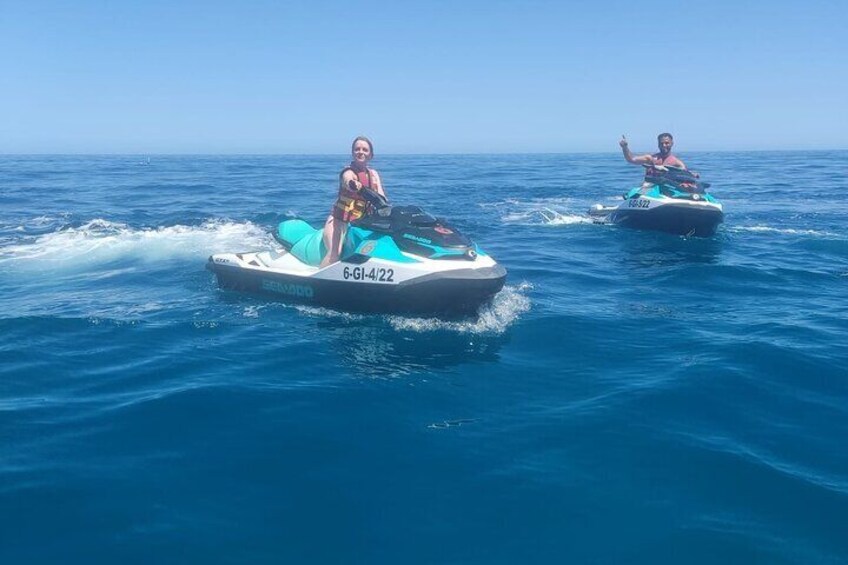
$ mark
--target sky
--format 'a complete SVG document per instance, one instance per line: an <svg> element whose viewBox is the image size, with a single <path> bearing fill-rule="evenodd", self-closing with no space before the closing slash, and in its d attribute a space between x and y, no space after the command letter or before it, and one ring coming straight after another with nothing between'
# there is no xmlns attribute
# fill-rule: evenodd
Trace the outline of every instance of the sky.
<svg viewBox="0 0 848 565"><path fill-rule="evenodd" d="M379 153L617 152L620 136L626 133L635 152L653 150L659 132L674 132L676 148L690 151L826 149L848 149L848 47L848 2L809 0L671 2L602 0L596 2L429 0L423 2L352 0L232 1L0 0L0 153L167 153L278 154L345 153L354 135L370 135Z"/></svg>

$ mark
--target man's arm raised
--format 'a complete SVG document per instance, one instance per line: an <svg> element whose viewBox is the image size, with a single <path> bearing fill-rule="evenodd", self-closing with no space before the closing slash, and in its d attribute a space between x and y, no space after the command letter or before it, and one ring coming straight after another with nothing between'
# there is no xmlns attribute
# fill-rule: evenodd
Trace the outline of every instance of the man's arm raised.
<svg viewBox="0 0 848 565"><path fill-rule="evenodd" d="M642 155L634 157L632 153L629 148L628 142L623 134L622 138L619 142L620 147L621 146L624 158L630 163L642 165L643 164L652 164L653 162L651 155Z"/></svg>

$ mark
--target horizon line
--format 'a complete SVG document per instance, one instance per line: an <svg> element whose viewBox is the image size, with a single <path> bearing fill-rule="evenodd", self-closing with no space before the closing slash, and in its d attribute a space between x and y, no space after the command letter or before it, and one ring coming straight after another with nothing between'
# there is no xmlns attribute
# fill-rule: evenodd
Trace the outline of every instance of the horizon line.
<svg viewBox="0 0 848 565"><path fill-rule="evenodd" d="M141 156L154 157L199 156L226 156L230 157L265 156L269 157L280 156L347 156L348 152L306 152L302 153L280 152L128 152L28 152L24 153L0 152L0 157L9 157L88 156ZM611 151L502 151L480 152L395 152L379 153L378 159L383 156L477 156L500 155L596 155L617 154L621 151L609 150ZM773 153L804 152L808 153L821 152L837 152L848 151L848 147L843 148L832 148L800 149L796 148L780 149L755 149L687 150L679 153Z"/></svg>

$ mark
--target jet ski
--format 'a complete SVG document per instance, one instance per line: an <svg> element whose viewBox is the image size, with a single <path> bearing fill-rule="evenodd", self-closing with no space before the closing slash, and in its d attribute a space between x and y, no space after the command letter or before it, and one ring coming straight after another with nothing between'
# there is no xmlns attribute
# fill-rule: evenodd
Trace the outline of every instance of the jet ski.
<svg viewBox="0 0 848 565"><path fill-rule="evenodd" d="M633 188L624 195L622 201L614 205L596 204L588 211L596 223L609 223L637 229L658 231L685 236L708 237L714 235L719 224L723 222L723 205L707 191L711 184L703 182L688 170L659 166L650 166L646 175L646 182L640 187Z"/></svg>
<svg viewBox="0 0 848 565"><path fill-rule="evenodd" d="M362 188L363 194L370 203L371 212L348 226L340 261L323 268L319 266L326 251L323 241L323 230L314 228L301 219L286 220L279 224L275 236L282 248L262 251L215 254L208 258L207 269L215 274L222 289L260 294L284 301L355 312L391 313L417 315L471 315L503 288L507 270L450 224L427 213L417 206L389 206L385 198L367 188Z"/></svg>

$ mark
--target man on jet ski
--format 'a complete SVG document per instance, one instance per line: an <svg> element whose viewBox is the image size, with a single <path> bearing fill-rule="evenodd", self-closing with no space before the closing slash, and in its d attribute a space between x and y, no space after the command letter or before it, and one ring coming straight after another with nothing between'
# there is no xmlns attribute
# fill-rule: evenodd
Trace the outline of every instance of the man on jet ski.
<svg viewBox="0 0 848 565"><path fill-rule="evenodd" d="M339 260L348 225L368 213L370 204L361 192L361 188L369 188L385 198L385 194L380 177L377 171L367 166L374 154L372 142L366 136L357 136L352 143L352 162L342 170L339 176L339 190L338 197L325 224L323 240L327 252L321 262L320 267L325 267Z"/></svg>
<svg viewBox="0 0 848 565"><path fill-rule="evenodd" d="M625 159L630 163L645 166L647 170L642 188L648 188L656 184L656 178L658 174L673 169L688 171L687 167L681 160L671 153L673 145L673 136L669 133L662 133L658 135L658 153L635 156L631 153L626 137L623 135L619 143ZM692 174L695 178L699 177L698 173L693 172Z"/></svg>

